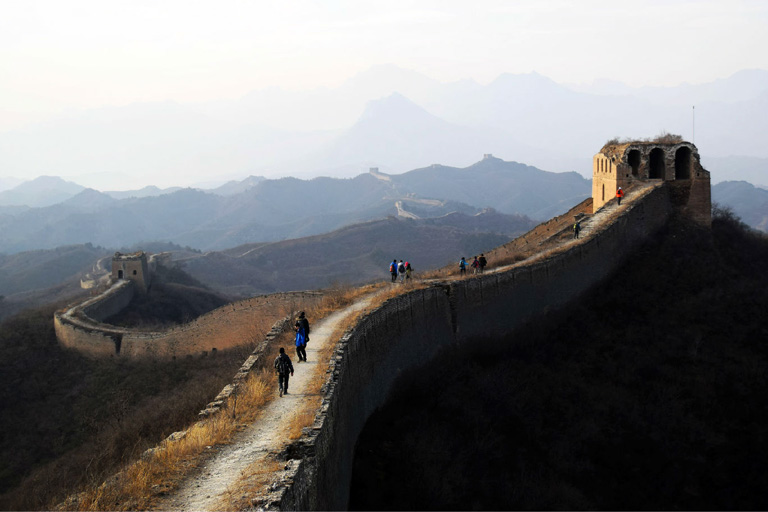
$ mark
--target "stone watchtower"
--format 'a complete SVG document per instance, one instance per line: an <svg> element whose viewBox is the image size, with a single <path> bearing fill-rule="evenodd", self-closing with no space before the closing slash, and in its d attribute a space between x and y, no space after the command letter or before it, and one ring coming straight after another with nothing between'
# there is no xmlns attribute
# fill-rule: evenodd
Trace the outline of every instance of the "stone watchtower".
<svg viewBox="0 0 768 512"><path fill-rule="evenodd" d="M112 271L111 278L113 282L122 279L133 281L137 290L141 293L146 293L150 287L151 279L146 253L142 251L130 254L115 253L112 259Z"/></svg>
<svg viewBox="0 0 768 512"><path fill-rule="evenodd" d="M665 136L653 141L631 141L627 142L609 141L593 158L593 211L597 211L607 202L614 198L617 188L628 189L636 182L663 182L670 188L673 204L692 219L707 226L711 226L711 204L710 173L701 166L698 151L695 145L675 136Z"/></svg>

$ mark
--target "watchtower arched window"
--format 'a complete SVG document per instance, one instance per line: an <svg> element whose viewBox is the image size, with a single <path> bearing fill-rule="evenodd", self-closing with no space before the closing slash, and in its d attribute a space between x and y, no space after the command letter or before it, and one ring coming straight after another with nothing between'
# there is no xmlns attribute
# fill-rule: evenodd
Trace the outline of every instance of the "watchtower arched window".
<svg viewBox="0 0 768 512"><path fill-rule="evenodd" d="M124 274L123 270L118 270L118 279L123 279L124 275Z"/></svg>
<svg viewBox="0 0 768 512"><path fill-rule="evenodd" d="M665 160L664 151L660 148L655 148L650 152L649 159L649 172L648 179L665 179Z"/></svg>
<svg viewBox="0 0 768 512"><path fill-rule="evenodd" d="M639 150L633 148L628 154L627 160L628 164L631 168L631 172L633 176L637 177L639 173L639 169L641 161L641 154Z"/></svg>
<svg viewBox="0 0 768 512"><path fill-rule="evenodd" d="M675 179L690 179L691 173L691 149L685 146L678 149L675 154Z"/></svg>

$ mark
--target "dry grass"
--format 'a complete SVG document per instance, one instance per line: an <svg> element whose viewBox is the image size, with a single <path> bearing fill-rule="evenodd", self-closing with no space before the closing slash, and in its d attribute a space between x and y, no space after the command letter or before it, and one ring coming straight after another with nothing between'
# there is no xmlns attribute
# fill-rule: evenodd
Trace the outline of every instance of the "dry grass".
<svg viewBox="0 0 768 512"><path fill-rule="evenodd" d="M326 344L318 353L319 364L315 366L313 377L307 390L307 394L319 394L326 381L328 365L322 362L329 361L335 351L338 342L345 332L357 325L361 317L387 300L417 288L427 287L428 283L417 281L408 286L379 283L358 288L342 288L335 290L316 306L305 310L306 315L316 322L328 315L350 304L360 297L375 294L367 308L352 313L340 321L331 335L331 342ZM281 469L279 462L272 458L254 462L238 481L234 482L219 502L217 508L223 510L243 510L251 506L252 498L259 495L270 483ZM293 441L300 439L303 434L303 429L313 425L318 411L315 407L308 410L299 411L291 418L286 437Z"/></svg>
<svg viewBox="0 0 768 512"><path fill-rule="evenodd" d="M192 426L180 440L165 441L141 460L130 465L117 476L99 487L82 493L66 504L66 508L81 510L133 510L150 508L159 494L174 488L186 472L198 465L207 450L212 446L228 443L236 432L255 419L258 414L275 396L270 390L274 387L274 376L267 366L276 355L278 346L292 343L293 332L289 330L275 340L260 358L260 369L248 376L220 413ZM298 304L289 305L296 312L302 308L313 323L347 306L362 296L376 294L368 308L349 315L339 323L332 335L332 340L319 353L319 361L329 361L335 351L338 340L358 323L360 318L389 299L417 289L428 287L430 279L458 278L448 267L424 273L407 285L382 282L357 288L339 287L326 290L322 299L315 304L303 308ZM247 498L265 487L275 471L280 471L278 460L262 461L248 469L241 479L233 484L221 501L222 509L240 509L250 506ZM287 437L292 440L300 439L303 428L313 425L317 410L299 411L291 420ZM328 364L317 364L308 393L319 394L325 382ZM527 258L527 253L509 253L507 259L495 258L494 267L517 262ZM265 327L252 324L240 327L230 335L238 337L251 334Z"/></svg>
<svg viewBox="0 0 768 512"><path fill-rule="evenodd" d="M277 352L277 347L290 343L293 333L289 331L276 338L260 358L259 368L250 374L236 389L220 412L203 421L193 424L180 439L172 441L166 440L139 460L126 467L119 474L98 487L91 488L69 499L64 508L78 510L132 510L149 508L159 495L174 488L186 472L198 465L209 447L229 443L234 434L253 421L266 404L273 400L274 376L269 364ZM360 296L371 293L382 286L372 285L359 288L339 287L327 291L318 303L305 308L307 316L316 321L351 303ZM258 314L253 320L233 327L231 331L219 334L229 340L253 339L255 344L271 326L270 320ZM293 439L299 439L303 427L311 425L315 416L313 412L298 415L292 422L289 437ZM298 304L293 303L279 312L299 310ZM324 358L330 357L331 348Z"/></svg>
<svg viewBox="0 0 768 512"><path fill-rule="evenodd" d="M287 438L293 441L299 439L302 435L303 428L311 426L313 424L316 412L313 410L308 411L304 410L305 411L297 411L290 420L287 431Z"/></svg>
<svg viewBox="0 0 768 512"><path fill-rule="evenodd" d="M221 413L194 424L178 440L167 439L156 448L145 453L143 457L97 488L93 488L79 494L65 503L63 508L73 510L133 510L150 508L159 494L175 487L183 474L198 465L202 456L210 447L228 443L236 432L242 429L243 425L253 421L271 396L270 387L271 376L263 370L257 374L251 374L242 384L236 396Z"/></svg>
<svg viewBox="0 0 768 512"><path fill-rule="evenodd" d="M285 462L278 459L274 454L270 454L264 459L260 460L257 464L253 464L243 471L241 478L229 485L214 507L215 510L249 510L252 506L252 498L256 496L272 482L279 473L285 469Z"/></svg>

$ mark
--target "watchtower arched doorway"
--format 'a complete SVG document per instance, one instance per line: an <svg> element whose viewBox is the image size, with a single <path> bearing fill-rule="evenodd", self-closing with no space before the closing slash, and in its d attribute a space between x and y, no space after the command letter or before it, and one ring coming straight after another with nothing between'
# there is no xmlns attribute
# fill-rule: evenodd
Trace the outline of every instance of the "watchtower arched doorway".
<svg viewBox="0 0 768 512"><path fill-rule="evenodd" d="M124 278L124 274L123 270L118 270L118 279L122 279Z"/></svg>
<svg viewBox="0 0 768 512"><path fill-rule="evenodd" d="M664 151L660 148L654 148L649 155L649 172L648 179L665 179L665 160Z"/></svg>
<svg viewBox="0 0 768 512"><path fill-rule="evenodd" d="M675 179L690 179L691 173L691 150L687 147L680 147L675 154Z"/></svg>
<svg viewBox="0 0 768 512"><path fill-rule="evenodd" d="M632 176L637 177L639 173L639 169L641 161L641 155L640 150L634 149L629 151L627 158L628 165L630 166Z"/></svg>

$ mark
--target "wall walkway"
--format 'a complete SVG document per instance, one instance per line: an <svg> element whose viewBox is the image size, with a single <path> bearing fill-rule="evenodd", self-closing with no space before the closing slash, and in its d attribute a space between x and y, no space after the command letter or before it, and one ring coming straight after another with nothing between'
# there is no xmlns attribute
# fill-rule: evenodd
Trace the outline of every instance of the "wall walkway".
<svg viewBox="0 0 768 512"><path fill-rule="evenodd" d="M507 336L529 318L577 299L588 289L605 279L651 235L665 225L672 211L668 187L653 186L638 190L618 208L612 203L607 206L615 209L614 215L595 215L588 235L526 261L471 278L454 281L437 282L428 288L416 290L388 301L365 316L339 343L331 362L331 370L323 391L322 404L313 426L287 452L292 461L276 490L266 497L263 506L291 510L339 510L347 507L354 449L357 438L369 416L386 401L388 393L401 372L425 365L443 348L481 338Z"/></svg>
<svg viewBox="0 0 768 512"><path fill-rule="evenodd" d="M321 299L321 292L288 292L250 298L225 305L203 315L188 323L160 331L145 331L137 329L122 328L103 323L103 320L117 313L128 305L134 293L133 282L121 280L112 285L106 292L85 302L54 314L54 325L57 338L62 345L73 348L91 356L101 357L118 355L122 357L175 357L225 349L240 345L254 338L254 318L267 309L273 310L278 303L307 306Z"/></svg>

